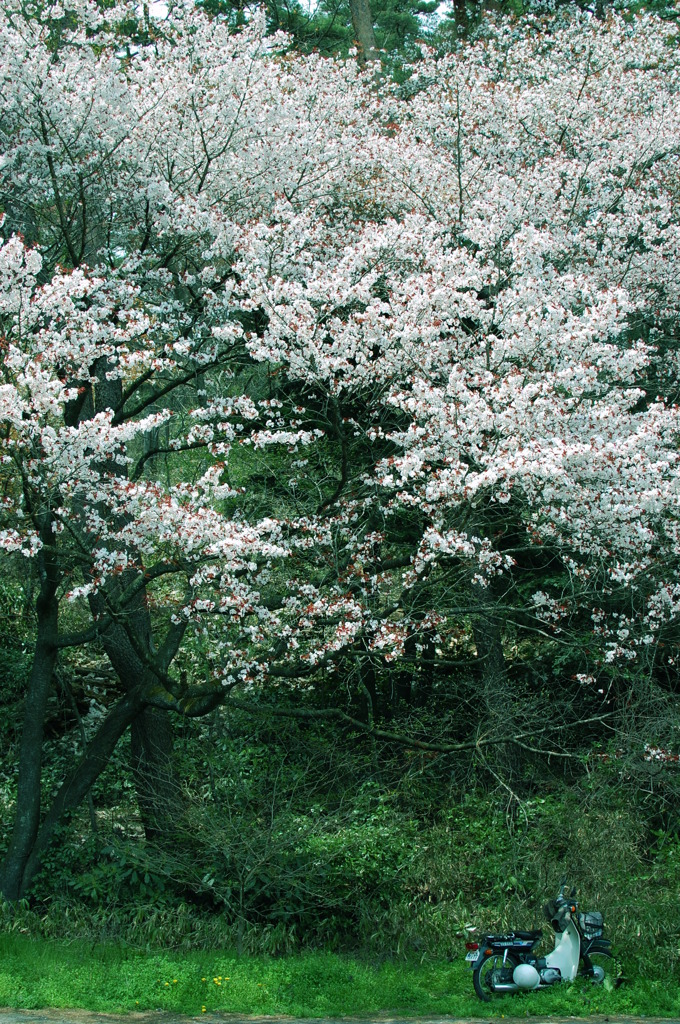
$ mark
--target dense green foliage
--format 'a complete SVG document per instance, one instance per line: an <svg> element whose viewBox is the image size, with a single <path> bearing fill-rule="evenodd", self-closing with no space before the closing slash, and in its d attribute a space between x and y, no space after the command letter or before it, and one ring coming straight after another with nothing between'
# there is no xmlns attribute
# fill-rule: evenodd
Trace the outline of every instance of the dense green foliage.
<svg viewBox="0 0 680 1024"><path fill-rule="evenodd" d="M137 1012L159 1010L198 1017L202 1013L227 1013L313 1017L377 1016L386 1013L402 1016L450 1014L465 1018L498 1016L498 1008L481 1004L471 992L470 973L460 962L371 961L329 953L308 953L293 958L241 957L225 952L143 952L114 945L92 947L82 943L33 942L16 935L0 939L0 1003L20 1007L80 1007L102 1012ZM641 981L615 990L580 983L503 1002L503 1017L585 1016L589 1014L678 1016L678 991L660 982Z"/></svg>
<svg viewBox="0 0 680 1024"><path fill-rule="evenodd" d="M463 941L473 928L542 926L542 905L565 873L578 886L582 907L601 909L628 976L663 978L675 963L680 925L679 854L673 765L650 766L645 790L613 750L582 759L555 758L540 778L525 765L521 793L497 784L483 756L432 754L395 744L373 743L355 732L264 711L258 716L229 706L183 729L175 756L185 781L183 813L167 843L152 847L143 840L124 743L92 794L92 806L72 817L46 861L28 902L4 912L4 928L48 937L81 938L169 948L231 948L238 952L281 954L303 949L359 950L369 957L463 958ZM62 732L71 712L55 696L48 764L57 772L77 734ZM8 822L11 793L6 765L1 796L3 822ZM427 707L402 717L402 727L425 723ZM282 701L277 712L303 711ZM310 712L320 700L311 696L303 703Z"/></svg>
<svg viewBox="0 0 680 1024"><path fill-rule="evenodd" d="M370 5L377 47L382 53L384 63L398 76L404 58L417 59L419 43L434 45L444 51L486 30L489 22L533 16L539 19L559 7L576 7L595 13L603 19L609 10L626 11L632 14L644 10L675 21L679 17L676 0L629 0L625 2L606 0L506 0L455 0L444 5L432 0L372 0ZM296 48L306 52L314 50L324 54L346 54L355 43L349 0L322 0L314 5L296 0L268 0L265 6L269 28L273 31L281 30L289 34ZM228 17L236 25L243 23L248 5L242 0L199 0L200 6L213 13Z"/></svg>
<svg viewBox="0 0 680 1024"><path fill-rule="evenodd" d="M523 508L513 508L488 512L484 529L517 554L516 566L480 612L468 583L451 573L434 576L427 603L456 599L465 608L443 632L439 648L427 628L409 641L396 664L359 648L340 656L334 671L289 687L270 680L258 691L238 692L200 719L173 718L167 759L141 771L127 734L82 805L64 820L26 899L0 907L0 1003L78 1005L105 1010L153 1008L314 1015L348 1013L480 1013L462 960L464 939L486 928L541 926L541 907L565 875L577 887L583 909L600 909L631 984L617 993L574 987L527 1000L527 1013L680 1013L676 996L664 983L676 963L680 938L680 789L677 624L671 621L658 649L641 654L634 668L601 665L591 687L581 681L591 669L592 622L577 612L559 635L531 631L523 600L529 577L557 595L571 585L551 551L521 548ZM22 706L35 637L36 572L22 556L7 556L0 581L0 857L8 849L15 797ZM46 805L123 691L98 641L61 653L49 696L42 785ZM340 472L339 443L329 430L329 441L315 447L309 472L286 484L295 463L285 454L242 453L229 467L234 486L248 485L247 497L225 511L285 515L329 500ZM397 65L422 36L444 49L479 30L488 12L480 4L457 4L448 22L427 26L435 5L421 0L374 0L376 42ZM270 28L288 30L299 49L345 54L352 45L348 5L324 0L313 11L272 1L267 8ZM170 456L134 452L150 478L199 476L203 455ZM63 947L24 944L23 937L115 943L75 972L64 967ZM193 638L176 658L179 679L199 682L209 653ZM407 513L389 520L391 553L406 566L414 521ZM161 824L145 811L143 788L175 795ZM503 692L480 694L494 650L504 659ZM226 0L203 0L203 8L243 22L243 5ZM63 610L64 626L75 635L88 624L76 605ZM272 382L249 363L243 371L259 398ZM375 456L363 435L351 451L357 466ZM606 597L617 615L633 599L624 591ZM507 0L499 13L510 16L526 13L521 0ZM423 592L414 587L407 610L417 622ZM667 393L662 366L649 391ZM295 960L245 959L303 952ZM314 489L324 479L328 496Z"/></svg>
<svg viewBox="0 0 680 1024"><path fill-rule="evenodd" d="M418 740L465 736L484 725L474 698L480 677L469 635L459 636L446 677L433 676L426 653L361 681L361 666L348 664L345 678L334 676L314 690L262 693L253 701L232 700L205 718L180 723L170 771L182 779L181 813L166 839L152 846L144 839L126 737L85 805L64 824L28 900L2 911L2 930L11 935L122 943L124 947L234 950L238 955L289 954L303 950L359 951L366 957L462 961L464 940L474 929L542 926L542 905L565 874L578 888L582 906L601 909L628 978L664 979L675 966L680 932L680 780L678 762L644 760L639 737L649 731L670 744L677 731L672 678L660 679L628 704L630 716L614 730L597 721L561 735L553 756L526 749L476 748L450 752L420 749ZM21 562L0 589L1 677L0 854L8 843L24 678L28 670L31 634L30 575ZM63 657L50 702L43 786L47 797L105 709L106 662ZM468 992L469 973L434 965L427 997L411 993L402 1000L382 978L382 1004L370 1002L376 978L338 987L335 1009L300 1000L282 1001L283 981L275 981L276 998L242 990L237 1001L213 1005L241 1012L425 1012L450 1012L450 992ZM507 646L509 676L548 713L557 701L578 709L583 693L571 678L581 653L577 631L569 649L545 639L531 648ZM164 979L181 971L178 960L155 958L144 966L140 1007L189 1008L203 998L196 978L166 992ZM138 988L126 1000L113 980L108 995L86 997L62 967L57 986L10 988L22 1005L57 1004L55 992L79 1006L135 1009ZM636 998L617 995L611 1012L675 1012L656 989ZM594 1009L579 995L550 995L552 1013ZM405 739L399 742L373 738L357 726L371 722ZM324 710L340 705L355 721L337 724ZM607 700L625 692L625 679L613 677ZM190 649L185 656L189 673L200 663L202 651ZM28 951L11 940L7 953L25 960ZM230 973L197 960L194 972ZM262 468L242 462L244 477ZM603 705L591 695L595 717ZM106 969L116 973L117 952Z"/></svg>

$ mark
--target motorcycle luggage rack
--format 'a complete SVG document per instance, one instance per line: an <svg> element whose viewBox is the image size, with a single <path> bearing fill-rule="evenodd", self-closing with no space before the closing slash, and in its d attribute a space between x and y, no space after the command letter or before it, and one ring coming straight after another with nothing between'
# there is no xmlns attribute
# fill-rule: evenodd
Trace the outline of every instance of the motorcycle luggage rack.
<svg viewBox="0 0 680 1024"><path fill-rule="evenodd" d="M579 925L583 934L586 939L593 939L602 937L604 930L603 914L598 912L579 913Z"/></svg>

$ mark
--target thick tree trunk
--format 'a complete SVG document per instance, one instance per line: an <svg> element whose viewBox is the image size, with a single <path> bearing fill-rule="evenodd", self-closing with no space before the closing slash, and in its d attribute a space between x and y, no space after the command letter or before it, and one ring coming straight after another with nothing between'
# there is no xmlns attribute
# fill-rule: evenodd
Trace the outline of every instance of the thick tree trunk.
<svg viewBox="0 0 680 1024"><path fill-rule="evenodd" d="M56 612L51 606L48 615L42 610L31 682L27 693L24 729L22 735L15 824L9 848L0 868L0 891L5 898L12 901L22 898L29 890L57 827L69 813L77 809L109 761L118 742L130 725L136 728L133 746L133 764L141 813L147 836L158 841L164 828L169 829L177 821L182 809L181 791L171 764L172 744L172 728L167 713L145 707L145 693L150 679L147 672L139 676L137 686L131 688L106 716L75 769L56 793L44 818L40 820L40 790L45 711L57 653Z"/></svg>
<svg viewBox="0 0 680 1024"><path fill-rule="evenodd" d="M159 846L172 841L184 812L184 806L181 788L173 760L174 735L171 721L167 712L148 706L132 723L131 736L131 763L141 818L147 840Z"/></svg>
<svg viewBox="0 0 680 1024"><path fill-rule="evenodd" d="M40 823L42 754L46 708L58 651L58 601L56 595L59 578L57 569L47 547L43 549L37 559L41 581L40 590L36 604L37 630L32 669L26 696L20 749L15 818L10 844L0 869L0 890L7 900L19 899L25 890L24 877L26 866L33 850Z"/></svg>
<svg viewBox="0 0 680 1024"><path fill-rule="evenodd" d="M173 726L167 712L148 707L131 723L131 766L142 823L148 840L158 842L164 837L171 842L167 834L178 821L182 810L181 786L173 763ZM123 619L109 627L102 635L103 647L126 693L133 693L143 677L152 682L154 660L151 618L144 593L140 592L122 611ZM96 366L98 381L94 396L93 412L119 409L122 400L120 379L107 380L108 363L102 358ZM109 602L119 602L127 587L136 583L136 571L122 574L106 594L95 594L89 602L94 615L106 616ZM151 443L155 445L158 439L151 438Z"/></svg>
<svg viewBox="0 0 680 1024"><path fill-rule="evenodd" d="M491 587L484 587L474 582L471 589L474 597L480 608L480 614L473 616L472 623L473 634L481 676L481 712L485 720L480 723L486 734L495 733L499 738L504 735L511 736L515 727L515 710L508 678L503 647L502 619L496 607ZM514 753L511 744L500 743L493 747L493 767L504 781L510 781L515 771Z"/></svg>
<svg viewBox="0 0 680 1024"><path fill-rule="evenodd" d="M350 0L350 8L352 21L358 53L358 59L361 64L368 60L376 60L380 58L377 51L373 26L373 19L369 0Z"/></svg>
<svg viewBox="0 0 680 1024"><path fill-rule="evenodd" d="M118 742L128 727L140 713L142 708L141 695L137 693L125 696L108 714L90 743L77 767L56 794L36 836L23 870L20 889L14 898L21 898L28 890L40 866L41 859L52 840L55 830L69 812L76 810L108 763Z"/></svg>
<svg viewBox="0 0 680 1024"><path fill-rule="evenodd" d="M154 842L172 841L172 832L183 812L182 792L173 757L173 725L169 712L147 706L131 723L131 767L141 819L147 839ZM151 686L158 683L149 665L153 663L151 640L151 624L149 614L141 594L139 600L127 609L126 627L117 623L110 626L102 635L102 645L126 694L134 694L142 678ZM105 595L97 594L90 601L93 615L103 617L106 613ZM147 665L140 655L143 651L149 656Z"/></svg>
<svg viewBox="0 0 680 1024"><path fill-rule="evenodd" d="M453 0L454 22L456 33L456 38L465 39L469 32L469 23L466 0Z"/></svg>

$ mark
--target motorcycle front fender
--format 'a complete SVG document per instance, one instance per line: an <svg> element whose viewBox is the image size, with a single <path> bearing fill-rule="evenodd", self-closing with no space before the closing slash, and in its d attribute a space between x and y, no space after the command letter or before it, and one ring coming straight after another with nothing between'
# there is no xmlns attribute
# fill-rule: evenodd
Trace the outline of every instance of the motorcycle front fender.
<svg viewBox="0 0 680 1024"><path fill-rule="evenodd" d="M595 946L604 947L611 947L612 943L611 940L601 937L588 940L582 939L581 948L581 955L584 956Z"/></svg>
<svg viewBox="0 0 680 1024"><path fill-rule="evenodd" d="M577 974L579 959L581 953L580 936L573 922L569 921L563 931L555 937L555 948L545 956L546 967L558 969L563 981L573 981Z"/></svg>

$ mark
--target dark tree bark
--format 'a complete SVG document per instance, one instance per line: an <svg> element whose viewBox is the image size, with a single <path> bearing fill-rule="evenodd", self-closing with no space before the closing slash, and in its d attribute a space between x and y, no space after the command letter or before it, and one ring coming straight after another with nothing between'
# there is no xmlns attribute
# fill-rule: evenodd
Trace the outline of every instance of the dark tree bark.
<svg viewBox="0 0 680 1024"><path fill-rule="evenodd" d="M108 763L118 742L126 730L139 714L143 704L140 692L123 698L105 718L78 765L56 794L44 819L41 824L23 867L20 886L15 896L5 896L12 899L20 898L27 893L41 864L41 858L53 839L56 828L69 813L77 809Z"/></svg>
<svg viewBox="0 0 680 1024"><path fill-rule="evenodd" d="M350 0L350 8L352 21L358 53L358 60L362 64L369 60L379 60L379 55L377 51L373 26L373 19L369 0Z"/></svg>
<svg viewBox="0 0 680 1024"><path fill-rule="evenodd" d="M8 850L0 868L0 889L7 900L19 899L25 890L24 873L38 834L41 811L41 782L44 727L47 703L58 653L58 605L57 592L60 576L50 548L47 544L38 555L40 588L36 603L37 631L32 668L25 700L23 726L20 747L15 822ZM50 532L50 524L43 524L43 534Z"/></svg>
<svg viewBox="0 0 680 1024"><path fill-rule="evenodd" d="M131 766L142 823L148 840L158 842L179 818L182 810L181 788L173 762L173 727L167 711L146 707L131 722ZM144 592L140 591L132 601L126 603L121 617L102 634L103 647L126 693L133 694L142 678L148 677L155 660L151 619ZM122 388L120 379L107 380L108 363L103 359L98 361L97 370L98 383L93 398L93 413L121 408ZM107 592L93 596L90 603L94 618L106 616L111 606L119 604L124 598L126 589L136 582L136 572L123 573ZM161 667L167 668L179 645L179 640L165 653L170 656Z"/></svg>
<svg viewBox="0 0 680 1024"><path fill-rule="evenodd" d="M131 727L131 765L142 823L147 841L159 846L172 842L184 812L182 792L173 760L174 732L168 712L147 706L134 720Z"/></svg>
<svg viewBox="0 0 680 1024"><path fill-rule="evenodd" d="M484 587L478 583L473 583L471 587L473 596L480 608L480 613L472 617L473 634L481 676L482 718L482 727L487 735L494 733L500 737L504 734L512 735L516 724L513 702L503 648L503 623L491 585ZM493 766L505 781L510 781L515 771L514 752L510 744L499 743L493 747Z"/></svg>
<svg viewBox="0 0 680 1024"><path fill-rule="evenodd" d="M469 23L466 0L453 0L453 6L454 22L457 38L466 38L469 32Z"/></svg>
<svg viewBox="0 0 680 1024"><path fill-rule="evenodd" d="M142 590L130 602L125 600L126 589L137 578L135 573L124 574L105 592L95 593L90 602L94 622L106 622L98 636L125 694L105 718L80 761L55 795L46 813L41 806L41 783L45 717L60 645L58 588L61 580L60 556L56 548L50 513L37 514L43 546L38 556L40 587L36 602L37 629L32 669L26 696L20 750L15 821L8 850L0 868L0 891L9 901L21 898L27 893L59 823L72 811L77 808L108 763L117 743L129 726L141 719L134 728L132 765L142 819L148 836L158 837L163 827L171 824L181 812L181 790L172 766L172 726L167 712L147 709L148 694L160 687L153 665L161 675L165 674L180 644L184 628L170 627L158 650L152 643L151 619ZM106 380L106 362L100 359L96 368L101 384L67 410L67 420L75 425L103 409L113 409L120 400L120 382ZM112 608L117 613L110 622Z"/></svg>
<svg viewBox="0 0 680 1024"><path fill-rule="evenodd" d="M172 728L167 712L147 707L148 695L157 680L149 670L141 670L135 682L105 717L77 765L55 795L41 821L40 791L45 711L58 649L55 608L50 603L47 621L39 630L32 676L26 699L25 723L21 743L19 780L14 828L9 848L0 868L0 893L11 902L26 895L40 867L41 859L54 836L57 826L65 820L69 813L77 809L109 762L117 744L128 728L139 721L133 742L133 770L136 776L140 809L147 836L158 839L161 829L176 823L182 808L180 787L172 767ZM119 655L130 656L129 650L119 649ZM118 666L125 659L118 657Z"/></svg>

